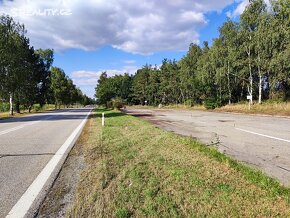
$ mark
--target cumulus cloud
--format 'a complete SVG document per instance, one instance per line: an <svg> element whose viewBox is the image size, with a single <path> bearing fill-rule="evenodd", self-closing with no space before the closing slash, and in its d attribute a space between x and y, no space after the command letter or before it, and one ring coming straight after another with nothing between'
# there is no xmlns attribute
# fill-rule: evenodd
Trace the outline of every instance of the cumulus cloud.
<svg viewBox="0 0 290 218"><path fill-rule="evenodd" d="M30 0L3 0L0 6L0 13L7 13L13 16L18 20L26 25L31 42L35 47L50 48L57 50L62 50L70 48L77 48L85 50L94 50L105 45L109 45L127 52L143 54L150 54L158 51L181 50L186 50L191 42L198 42L199 38L199 30L207 24L205 13L212 11L220 11L227 5L235 1L233 0L221 0L217 1L207 0L136 0L88 0L84 1L76 0L52 0L48 1Z"/></svg>
<svg viewBox="0 0 290 218"><path fill-rule="evenodd" d="M246 7L249 3L249 0L236 0L237 3L238 1L238 5L233 11L229 11L225 14L230 18L235 18L241 15L244 11Z"/></svg>
<svg viewBox="0 0 290 218"><path fill-rule="evenodd" d="M241 15L244 11L249 3L249 0L236 0L237 3L238 1L238 5L233 11L229 11L225 14L230 18L235 18ZM268 8L269 9L271 5L270 0L264 0L264 1L266 4Z"/></svg>
<svg viewBox="0 0 290 218"><path fill-rule="evenodd" d="M131 66L124 66L123 69L120 70L116 69L107 70L89 71L85 70L75 71L71 74L72 79L77 86L91 86L95 87L101 74L104 72L106 72L109 78L110 77L117 75L123 75L124 73L133 74L137 71L138 67L130 65Z"/></svg>

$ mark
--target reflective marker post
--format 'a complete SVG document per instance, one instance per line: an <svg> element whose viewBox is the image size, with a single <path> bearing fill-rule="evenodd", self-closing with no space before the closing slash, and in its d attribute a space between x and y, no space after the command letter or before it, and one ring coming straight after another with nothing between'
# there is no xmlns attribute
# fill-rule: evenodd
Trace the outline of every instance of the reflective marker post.
<svg viewBox="0 0 290 218"><path fill-rule="evenodd" d="M249 111L251 109L252 95L248 95L247 98L248 101L249 99Z"/></svg>
<svg viewBox="0 0 290 218"><path fill-rule="evenodd" d="M103 112L102 114L102 125L104 128L105 124L105 117Z"/></svg>

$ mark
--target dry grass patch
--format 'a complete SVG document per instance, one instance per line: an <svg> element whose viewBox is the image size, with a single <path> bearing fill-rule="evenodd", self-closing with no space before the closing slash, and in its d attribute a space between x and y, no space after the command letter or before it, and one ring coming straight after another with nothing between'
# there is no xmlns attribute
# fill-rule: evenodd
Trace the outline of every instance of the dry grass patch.
<svg viewBox="0 0 290 218"><path fill-rule="evenodd" d="M214 109L216 110L214 111L231 112L247 113L252 114L262 114L275 115L290 116L290 104L289 102L285 102L273 103L274 102L269 103L265 102L267 103L260 104L256 104L252 105L250 111L249 108L248 103L241 104L243 103L227 105L221 108Z"/></svg>
<svg viewBox="0 0 290 218"><path fill-rule="evenodd" d="M155 127L143 120L114 111L106 111L106 128L101 128L100 111L98 111L90 125L90 129L87 140L84 144L86 167L82 174L74 204L67 216L72 217L203 217L207 216L214 217L290 217L289 190L280 186L278 182L231 159L220 153L215 149L204 146L190 138L179 136L162 130Z"/></svg>

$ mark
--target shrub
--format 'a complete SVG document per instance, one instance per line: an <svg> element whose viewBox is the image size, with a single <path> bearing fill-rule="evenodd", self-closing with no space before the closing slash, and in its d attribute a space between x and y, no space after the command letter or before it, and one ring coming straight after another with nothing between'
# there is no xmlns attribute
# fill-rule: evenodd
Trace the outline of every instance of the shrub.
<svg viewBox="0 0 290 218"><path fill-rule="evenodd" d="M114 109L113 108L113 101L108 101L106 104L106 108Z"/></svg>
<svg viewBox="0 0 290 218"><path fill-rule="evenodd" d="M214 97L209 97L205 99L204 104L205 108L208 109L214 109L218 107L221 107L221 104L219 100L218 100Z"/></svg>
<svg viewBox="0 0 290 218"><path fill-rule="evenodd" d="M117 99L113 99L113 107L117 109L119 109L124 108L122 107L126 104L125 103L121 98L115 98Z"/></svg>
<svg viewBox="0 0 290 218"><path fill-rule="evenodd" d="M0 112L5 112L9 111L10 107L9 103L1 103L0 101Z"/></svg>
<svg viewBox="0 0 290 218"><path fill-rule="evenodd" d="M106 104L106 108L117 109L119 110L120 109L124 107L125 103L125 101L123 99L119 98L114 98L116 99L112 99L112 100L107 102Z"/></svg>
<svg viewBox="0 0 290 218"><path fill-rule="evenodd" d="M32 107L33 110L36 111L36 112L41 110L41 106L38 104L34 104Z"/></svg>

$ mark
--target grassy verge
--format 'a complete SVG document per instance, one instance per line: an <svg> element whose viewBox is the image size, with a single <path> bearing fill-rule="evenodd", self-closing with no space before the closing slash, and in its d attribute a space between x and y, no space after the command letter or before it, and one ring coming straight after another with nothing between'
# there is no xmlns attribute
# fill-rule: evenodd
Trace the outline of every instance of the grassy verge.
<svg viewBox="0 0 290 218"><path fill-rule="evenodd" d="M252 105L250 111L248 103L243 103L227 105L221 108L215 109L215 111L230 112L248 113L251 114L262 114L275 115L290 116L290 103L288 102L281 102L277 103L271 102L266 102L262 104L256 104Z"/></svg>
<svg viewBox="0 0 290 218"><path fill-rule="evenodd" d="M91 118L87 140L83 145L86 167L81 176L73 206L68 213L68 217L187 217L277 217L290 217L289 189L280 186L278 182L266 176L261 173L243 165L220 153L216 149L207 147L190 138L180 136L162 130L155 127L143 120L114 111L106 111L106 128L101 127L100 109Z"/></svg>

